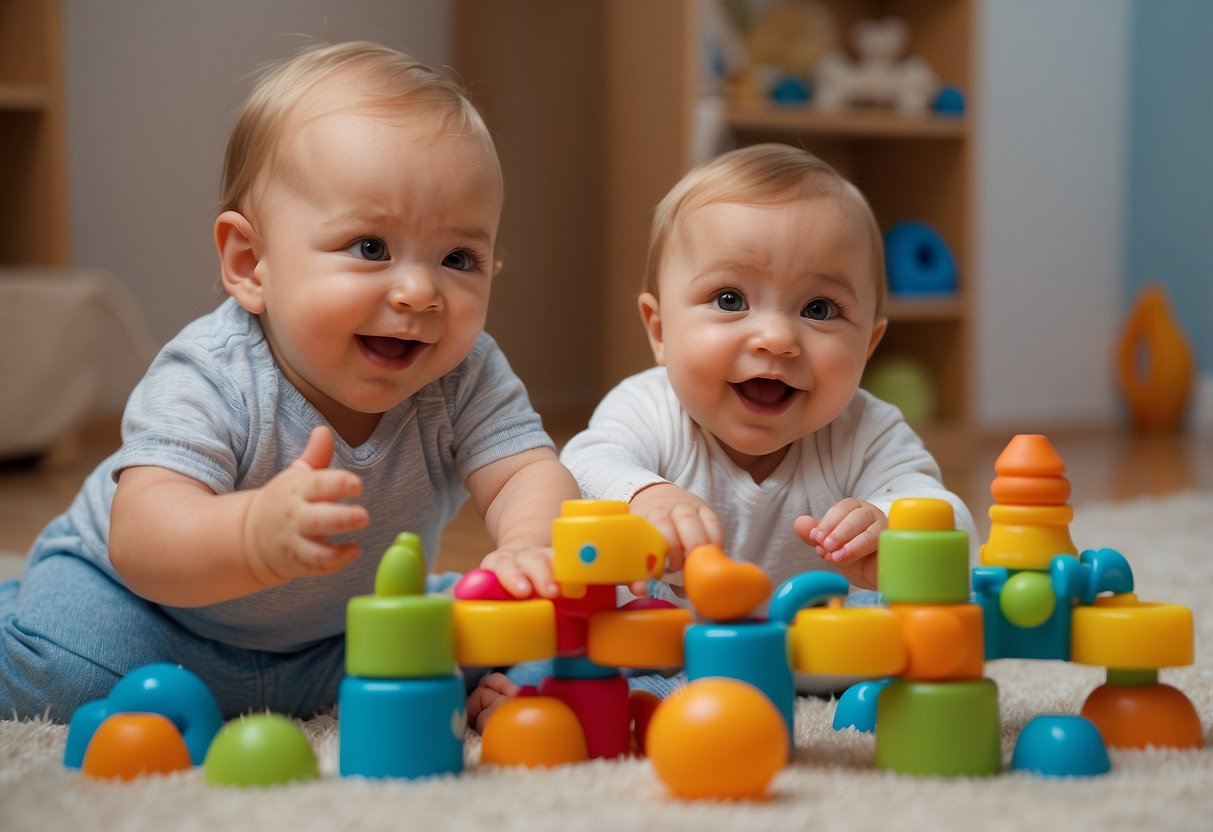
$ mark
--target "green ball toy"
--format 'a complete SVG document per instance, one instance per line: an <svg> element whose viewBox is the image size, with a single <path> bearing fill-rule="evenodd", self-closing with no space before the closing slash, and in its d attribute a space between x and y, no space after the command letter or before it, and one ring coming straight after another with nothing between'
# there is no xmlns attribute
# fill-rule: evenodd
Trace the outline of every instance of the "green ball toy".
<svg viewBox="0 0 1213 832"><path fill-rule="evenodd" d="M226 786L268 786L315 779L319 776L319 765L310 741L292 720L282 715L266 713L240 717L227 723L212 741L204 761L205 778L209 783Z"/></svg>
<svg viewBox="0 0 1213 832"><path fill-rule="evenodd" d="M929 423L934 417L936 410L936 388L930 374L922 363L907 355L891 355L878 358L869 364L863 376L862 387L875 396L898 407L909 425L916 427Z"/></svg>
<svg viewBox="0 0 1213 832"><path fill-rule="evenodd" d="M1051 580L1047 572L1023 571L1012 575L1004 585L999 597L1000 609L1007 620L1014 625L1025 629L1038 627L1048 621L1056 608L1056 599Z"/></svg>

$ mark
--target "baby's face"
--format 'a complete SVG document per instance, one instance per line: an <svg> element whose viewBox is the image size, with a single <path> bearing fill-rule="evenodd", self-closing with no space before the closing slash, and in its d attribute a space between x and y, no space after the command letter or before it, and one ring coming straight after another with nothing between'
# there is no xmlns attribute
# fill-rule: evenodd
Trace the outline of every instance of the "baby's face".
<svg viewBox="0 0 1213 832"><path fill-rule="evenodd" d="M641 301L655 304L648 327L656 360L667 367L670 382L690 416L719 441L735 463L753 474L783 458L789 444L829 424L842 413L856 393L865 363L884 331L884 320L877 320L874 253L860 213L834 198L820 196L766 204L719 203L696 207L680 218L667 246L658 277L659 300L648 295Z"/></svg>
<svg viewBox="0 0 1213 832"><path fill-rule="evenodd" d="M263 243L258 266L265 306L261 321L284 374L347 440L363 441L381 414L456 367L469 353L485 324L502 196L499 173L491 147L479 137L426 130L419 113L338 113L302 121L289 132L281 151L285 164L259 197L253 222Z"/></svg>

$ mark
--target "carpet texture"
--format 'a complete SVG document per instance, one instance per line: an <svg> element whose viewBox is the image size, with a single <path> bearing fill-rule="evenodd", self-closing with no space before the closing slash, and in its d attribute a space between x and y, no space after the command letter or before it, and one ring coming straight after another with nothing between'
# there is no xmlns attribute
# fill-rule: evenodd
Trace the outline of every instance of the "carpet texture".
<svg viewBox="0 0 1213 832"><path fill-rule="evenodd" d="M468 768L463 775L412 782L381 782L336 776L337 724L331 717L317 717L304 724L321 760L322 779L305 784L246 790L207 786L199 769L125 784L90 780L60 765L67 728L38 721L0 721L0 830L213 830L239 828L322 830L482 829L494 832L555 830L706 829L751 830L833 829L1028 830L1043 828L1117 830L1205 830L1213 828L1213 749L1112 751L1113 772L1090 779L1049 779L1018 772L987 778L917 778L874 771L872 736L830 728L834 703L805 697L796 704L796 759L775 778L767 800L742 803L682 802L669 796L645 760L602 761L547 770L477 767L478 739L470 738L466 746ZM1185 604L1196 612L1196 661L1193 666L1162 671L1161 680L1184 691L1198 708L1208 746L1213 735L1213 494L1187 493L1166 498L1079 507L1071 531L1078 548L1116 547L1131 561L1140 599ZM1089 692L1103 681L1103 670L1056 662L1002 660L987 663L987 673L999 686L1005 761L1024 722L1041 713L1076 713ZM0 575L14 571L11 557Z"/></svg>

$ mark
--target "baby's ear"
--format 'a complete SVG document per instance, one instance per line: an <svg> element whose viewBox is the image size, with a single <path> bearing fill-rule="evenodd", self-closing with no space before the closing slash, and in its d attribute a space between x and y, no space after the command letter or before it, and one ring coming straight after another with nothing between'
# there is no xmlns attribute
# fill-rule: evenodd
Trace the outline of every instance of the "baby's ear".
<svg viewBox="0 0 1213 832"><path fill-rule="evenodd" d="M867 359L870 359L881 341L887 329L888 322L887 318L877 318L870 340L867 352Z"/></svg>
<svg viewBox="0 0 1213 832"><path fill-rule="evenodd" d="M260 314L265 308L260 277L257 273L261 247L259 237L252 225L242 214L229 210L220 214L214 225L214 238L220 261L222 282L225 290L252 314Z"/></svg>
<svg viewBox="0 0 1213 832"><path fill-rule="evenodd" d="M645 292L638 297L638 307L642 322L647 334L656 365L664 365L664 346L659 301L653 293Z"/></svg>

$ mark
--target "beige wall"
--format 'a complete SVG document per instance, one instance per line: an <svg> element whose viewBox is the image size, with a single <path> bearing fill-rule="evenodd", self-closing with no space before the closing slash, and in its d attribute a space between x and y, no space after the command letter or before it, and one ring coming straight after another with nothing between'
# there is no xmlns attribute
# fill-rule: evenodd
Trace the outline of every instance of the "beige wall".
<svg viewBox="0 0 1213 832"><path fill-rule="evenodd" d="M223 153L234 110L247 90L248 78L260 65L295 52L309 37L330 40L373 39L410 52L428 63L449 64L450 0L217 0L190 2L155 0L65 0L64 9L70 195L73 262L83 266L104 266L128 286L143 308L153 337L161 343L217 304L217 262L210 237Z"/></svg>

